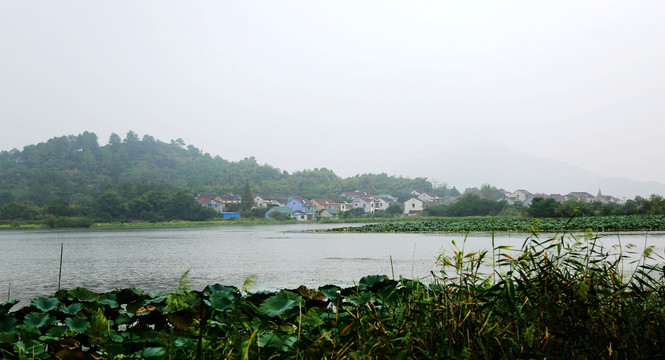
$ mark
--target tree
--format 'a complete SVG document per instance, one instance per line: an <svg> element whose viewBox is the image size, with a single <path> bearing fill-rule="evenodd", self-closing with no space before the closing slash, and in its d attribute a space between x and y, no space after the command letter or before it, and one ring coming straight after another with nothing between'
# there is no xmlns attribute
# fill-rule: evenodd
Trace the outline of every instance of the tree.
<svg viewBox="0 0 665 360"><path fill-rule="evenodd" d="M507 203L503 201L499 202L481 198L478 194L468 193L460 198L460 199L446 208L446 216L477 216L496 215L501 212Z"/></svg>
<svg viewBox="0 0 665 360"><path fill-rule="evenodd" d="M547 199L539 198L534 198L531 205L527 211L528 215L532 217L539 218L548 218L557 216L557 212L562 205L555 200L551 198Z"/></svg>
<svg viewBox="0 0 665 360"><path fill-rule="evenodd" d="M116 146L116 147L120 145L122 141L120 137L120 136L115 133L111 133L111 134L109 137L108 145L112 146Z"/></svg>
<svg viewBox="0 0 665 360"><path fill-rule="evenodd" d="M365 215L365 213L364 209L360 208L356 208L349 210L341 213L341 217L345 219L348 218L354 218L361 217Z"/></svg>
<svg viewBox="0 0 665 360"><path fill-rule="evenodd" d="M40 209L32 203L27 201L17 203L13 202L6 205L0 210L0 218L4 219L17 220L21 219L24 220L32 220L40 218L42 215Z"/></svg>
<svg viewBox="0 0 665 360"><path fill-rule="evenodd" d="M590 203L580 200L569 200L562 204L557 210L557 217L569 217L578 216L582 217L593 216L595 215Z"/></svg>
<svg viewBox="0 0 665 360"><path fill-rule="evenodd" d="M394 215L398 215L402 213L403 212L403 208L401 205L397 204L391 204L386 210L386 214L387 213L394 216Z"/></svg>
<svg viewBox="0 0 665 360"><path fill-rule="evenodd" d="M241 198L241 208L244 210L249 211L254 205L254 196L253 196L248 182L246 182L245 187L243 194Z"/></svg>
<svg viewBox="0 0 665 360"><path fill-rule="evenodd" d="M70 206L69 201L65 198L57 198L52 201L47 205L46 210L47 213L57 216L72 216L73 212Z"/></svg>
<svg viewBox="0 0 665 360"><path fill-rule="evenodd" d="M115 189L109 186L105 189L104 193L97 198L97 206L100 212L107 217L115 219L123 217L126 213L126 208L123 203L121 198Z"/></svg>
<svg viewBox="0 0 665 360"><path fill-rule="evenodd" d="M639 203L641 212L648 215L665 215L665 199L661 196L656 194L652 194L649 199L642 199Z"/></svg>

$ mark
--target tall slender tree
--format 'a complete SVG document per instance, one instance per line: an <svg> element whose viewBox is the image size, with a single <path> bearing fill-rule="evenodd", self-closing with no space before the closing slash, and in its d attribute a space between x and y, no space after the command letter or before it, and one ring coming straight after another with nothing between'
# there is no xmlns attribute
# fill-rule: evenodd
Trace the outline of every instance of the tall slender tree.
<svg viewBox="0 0 665 360"><path fill-rule="evenodd" d="M251 209L254 205L254 201L253 197L254 197L252 193L248 182L246 182L245 188L241 198L241 208L244 210L251 210Z"/></svg>

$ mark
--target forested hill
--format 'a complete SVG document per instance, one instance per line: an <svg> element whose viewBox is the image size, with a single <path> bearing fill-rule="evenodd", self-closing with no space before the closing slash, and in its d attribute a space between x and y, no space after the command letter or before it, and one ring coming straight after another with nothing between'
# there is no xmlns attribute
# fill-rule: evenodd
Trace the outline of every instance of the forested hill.
<svg viewBox="0 0 665 360"><path fill-rule="evenodd" d="M148 135L141 137L130 130L123 139L115 133L111 135L106 146L100 146L97 135L90 132L53 138L43 143L25 146L23 150L0 151L0 203L28 201L41 207L58 199L65 199L71 204L94 202L109 186L119 190L124 186L146 184L167 184L173 188L193 194L201 193L210 194L240 193L248 182L254 194L285 195L299 195L305 197L325 197L336 198L341 192L361 189L376 193L390 193L395 195L408 190L431 191L431 184L423 178L411 179L399 177L390 177L385 174L367 174L343 179L328 169L303 170L290 174L268 165L259 165L253 157L234 162L202 152L193 145L187 145L180 139L163 142Z"/></svg>

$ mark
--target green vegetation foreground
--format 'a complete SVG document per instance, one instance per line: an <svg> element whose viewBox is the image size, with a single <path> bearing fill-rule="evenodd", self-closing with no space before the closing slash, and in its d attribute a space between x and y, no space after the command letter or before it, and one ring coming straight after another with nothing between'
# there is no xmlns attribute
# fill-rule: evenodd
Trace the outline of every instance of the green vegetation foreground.
<svg viewBox="0 0 665 360"><path fill-rule="evenodd" d="M519 252L498 246L490 252L467 253L456 245L450 256L443 254L438 258L439 270L428 284L406 279L392 280L385 276L366 276L354 287L323 286L316 290L300 289L253 293L222 285L207 286L202 292L189 290L185 273L177 290L169 294L148 294L136 289L122 289L100 294L81 288L59 291L52 297L34 299L31 305L9 313L15 301L0 305L0 359L259 359L282 358L313 359L398 359L402 358L433 359L453 358L502 359L524 358L645 359L664 358L665 351L665 282L660 265L655 267L653 249L648 247L643 254L628 258L630 247L610 253L603 251L592 235L581 238L559 235L543 241L531 237ZM627 273L622 269L636 269Z"/></svg>

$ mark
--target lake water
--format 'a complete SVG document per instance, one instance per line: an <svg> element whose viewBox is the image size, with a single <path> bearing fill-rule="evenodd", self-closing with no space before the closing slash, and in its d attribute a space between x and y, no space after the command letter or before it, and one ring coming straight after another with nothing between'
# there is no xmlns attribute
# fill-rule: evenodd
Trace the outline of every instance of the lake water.
<svg viewBox="0 0 665 360"><path fill-rule="evenodd" d="M427 279L432 271L437 271L436 258L443 248L451 254L451 239L461 245L465 234L438 233L434 234L368 234L308 232L343 225L295 224L291 225L224 226L200 228L107 230L17 231L0 231L0 303L6 301L9 290L11 298L21 300L20 305L26 305L34 297L51 295L57 290L61 244L64 244L61 287L66 289L81 287L103 292L117 288L136 287L149 291L168 292L177 287L179 278L188 270L195 289L202 289L205 285L218 283L240 287L247 278L254 276L253 291L293 288L303 285L314 288L327 284L350 286L366 275L380 274L400 276ZM634 243L640 252L646 240L656 247L656 253L662 256L665 233L627 233L619 235L603 235L604 246L614 245L620 240L622 244ZM487 234L471 234L466 241L466 250L491 249L491 237ZM528 234L496 234L495 245L509 245L520 248Z"/></svg>

